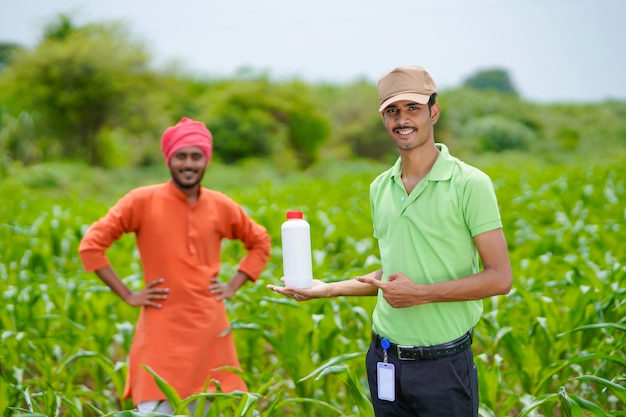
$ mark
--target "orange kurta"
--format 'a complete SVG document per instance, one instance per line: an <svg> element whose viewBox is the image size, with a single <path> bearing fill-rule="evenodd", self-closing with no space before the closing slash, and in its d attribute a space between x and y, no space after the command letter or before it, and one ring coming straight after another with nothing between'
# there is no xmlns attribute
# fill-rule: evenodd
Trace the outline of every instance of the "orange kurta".
<svg viewBox="0 0 626 417"><path fill-rule="evenodd" d="M220 193L202 187L198 201L189 206L185 195L171 182L138 188L125 195L107 214L88 229L80 244L79 251L86 271L92 271L110 265L104 253L123 233L135 233L146 283L161 278L165 280L162 286L170 290L162 308L141 308L129 357L129 370L124 397L132 397L134 403L165 398L152 377L142 366L147 365L174 387L182 398L203 391L206 381L213 379L218 380L224 391L246 390L245 382L234 372L215 369L224 366L240 368L231 333L220 335L229 328L225 305L209 292L209 278L218 276L222 238L241 240L248 252L238 267L254 280L258 277L269 259L270 240L265 228L254 222L237 203ZM209 391L216 389L211 382Z"/></svg>

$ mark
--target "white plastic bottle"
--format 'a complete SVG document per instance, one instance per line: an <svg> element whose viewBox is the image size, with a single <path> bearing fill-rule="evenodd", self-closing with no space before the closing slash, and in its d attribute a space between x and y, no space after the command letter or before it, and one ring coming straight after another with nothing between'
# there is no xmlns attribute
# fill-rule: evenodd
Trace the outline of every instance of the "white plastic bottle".
<svg viewBox="0 0 626 417"><path fill-rule="evenodd" d="M287 211L287 220L281 226L283 265L284 282L286 286L298 288L309 288L312 283L312 266L310 232L310 226L307 221L303 219L303 213L300 211Z"/></svg>

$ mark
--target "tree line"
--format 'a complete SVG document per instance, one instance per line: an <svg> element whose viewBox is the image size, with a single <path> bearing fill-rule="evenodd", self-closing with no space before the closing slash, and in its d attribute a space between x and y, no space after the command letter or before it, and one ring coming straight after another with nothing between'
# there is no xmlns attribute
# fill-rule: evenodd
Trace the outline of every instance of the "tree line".
<svg viewBox="0 0 626 417"><path fill-rule="evenodd" d="M341 85L308 83L298 79L274 80L267 74L244 68L230 77L221 79L193 76L178 70L156 70L151 65L152 59L141 42L135 41L128 29L121 23L92 23L77 27L67 15L60 15L44 28L41 41L31 50L12 43L0 43L0 159L0 168L12 163L31 164L61 159L82 161L104 167L149 165L161 161L158 139L165 128L184 116L203 121L214 134L215 157L230 165L249 158L261 158L296 169L306 168L328 154L339 158L361 157L377 159L393 158L395 151L387 137L377 112L376 85L363 80ZM619 138L624 131L626 107L622 101L591 105L539 105L525 102L519 95L506 70L493 68L481 71L467 78L461 86L439 94L444 111L436 127L438 140L455 144L461 152L546 151L575 152L593 131L580 122L580 116L603 118L603 139Z"/></svg>

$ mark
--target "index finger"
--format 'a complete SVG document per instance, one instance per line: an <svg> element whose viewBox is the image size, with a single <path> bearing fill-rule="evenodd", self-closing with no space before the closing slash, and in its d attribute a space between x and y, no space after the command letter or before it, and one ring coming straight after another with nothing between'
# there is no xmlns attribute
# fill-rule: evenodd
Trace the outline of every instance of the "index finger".
<svg viewBox="0 0 626 417"><path fill-rule="evenodd" d="M164 281L163 277L158 279L154 280L147 283L146 286L146 287L151 288L155 286L163 283Z"/></svg>
<svg viewBox="0 0 626 417"><path fill-rule="evenodd" d="M356 280L373 286L380 289L383 285L384 283L380 280L373 278L361 276L357 277L356 276Z"/></svg>

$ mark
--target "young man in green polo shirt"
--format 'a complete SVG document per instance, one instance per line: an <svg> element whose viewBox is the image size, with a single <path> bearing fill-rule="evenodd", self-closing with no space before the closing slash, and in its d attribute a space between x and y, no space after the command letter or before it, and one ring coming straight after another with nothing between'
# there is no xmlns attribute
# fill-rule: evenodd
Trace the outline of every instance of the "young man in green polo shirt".
<svg viewBox="0 0 626 417"><path fill-rule="evenodd" d="M381 77L378 84L380 111L385 126L400 155L395 165L374 180L370 188L370 201L375 237L378 242L383 269L346 281L326 283L316 280L311 288L303 289L268 285L270 289L300 301L340 296L376 295L378 299L373 315L372 343L367 353L366 364L373 406L377 416L465 417L478 415L478 384L471 346L471 332L483 312L482 298L509 293L512 282L512 272L496 198L490 178L482 172L451 156L446 146L435 142L433 127L439 118L441 109L436 101L437 87L430 75L420 66L403 66L393 70Z"/></svg>

